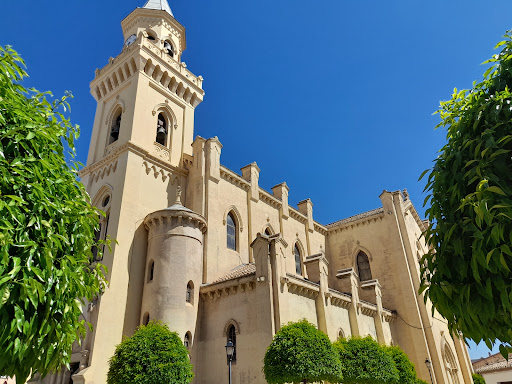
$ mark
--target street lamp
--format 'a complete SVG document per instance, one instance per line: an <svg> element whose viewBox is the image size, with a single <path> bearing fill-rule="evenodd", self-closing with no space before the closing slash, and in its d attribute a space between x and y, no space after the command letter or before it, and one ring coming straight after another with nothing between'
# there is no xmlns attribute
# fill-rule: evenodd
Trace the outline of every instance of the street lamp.
<svg viewBox="0 0 512 384"><path fill-rule="evenodd" d="M432 384L433 384L433 382L431 370L432 365L431 361L427 358L426 357L425 364L427 366L429 373L431 381Z"/></svg>
<svg viewBox="0 0 512 384"><path fill-rule="evenodd" d="M232 339L229 339L227 345L225 346L226 350L226 353L229 366L229 384L231 384L232 380L231 379L231 373L232 361L235 349L235 347L231 340Z"/></svg>

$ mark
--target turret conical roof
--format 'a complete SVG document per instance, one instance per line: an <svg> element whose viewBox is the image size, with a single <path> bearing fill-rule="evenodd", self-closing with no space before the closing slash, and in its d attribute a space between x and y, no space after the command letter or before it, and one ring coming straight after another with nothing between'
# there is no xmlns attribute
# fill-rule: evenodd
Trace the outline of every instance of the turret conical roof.
<svg viewBox="0 0 512 384"><path fill-rule="evenodd" d="M142 7L148 9L163 10L167 12L172 16L174 17L170 7L167 0L148 0L144 6Z"/></svg>

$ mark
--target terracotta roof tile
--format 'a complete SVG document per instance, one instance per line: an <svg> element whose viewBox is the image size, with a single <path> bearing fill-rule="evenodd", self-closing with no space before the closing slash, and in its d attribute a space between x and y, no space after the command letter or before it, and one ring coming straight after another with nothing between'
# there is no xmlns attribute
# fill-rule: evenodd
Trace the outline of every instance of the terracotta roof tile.
<svg viewBox="0 0 512 384"><path fill-rule="evenodd" d="M354 221L365 218L373 216L384 212L384 209L385 208L382 207L362 213L343 219L327 225L326 228L331 228L336 226Z"/></svg>
<svg viewBox="0 0 512 384"><path fill-rule="evenodd" d="M218 283L244 277L249 276L256 273L256 268L254 263L249 263L251 264L243 264L236 267L229 272L229 273L222 277L214 281L214 283Z"/></svg>

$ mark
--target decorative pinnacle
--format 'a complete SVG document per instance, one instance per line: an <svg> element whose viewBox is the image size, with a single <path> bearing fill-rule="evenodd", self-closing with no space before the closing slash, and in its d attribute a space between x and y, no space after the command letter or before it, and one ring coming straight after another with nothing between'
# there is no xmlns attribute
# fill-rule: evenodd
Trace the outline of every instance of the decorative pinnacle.
<svg viewBox="0 0 512 384"><path fill-rule="evenodd" d="M174 204L179 205L181 205L181 196L182 190L181 192L181 188L178 184L177 191L176 200Z"/></svg>

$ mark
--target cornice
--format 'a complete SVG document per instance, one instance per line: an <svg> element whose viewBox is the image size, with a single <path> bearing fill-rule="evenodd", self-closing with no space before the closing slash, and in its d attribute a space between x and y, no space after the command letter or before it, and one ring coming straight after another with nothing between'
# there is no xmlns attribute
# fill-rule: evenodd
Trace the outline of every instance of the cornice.
<svg viewBox="0 0 512 384"><path fill-rule="evenodd" d="M266 191L260 188L259 193L259 199L272 207L277 209L281 208L282 204L282 201L278 199Z"/></svg>
<svg viewBox="0 0 512 384"><path fill-rule="evenodd" d="M144 220L144 225L148 230L160 227L161 225L170 226L174 222L178 225L183 225L187 223L196 225L204 234L206 232L207 226L205 218L199 214L198 214L183 207L183 210L179 209L165 209L154 212L146 216Z"/></svg>
<svg viewBox="0 0 512 384"><path fill-rule="evenodd" d="M374 317L377 315L378 311L377 306L373 304L363 301L360 300L357 304L358 309L359 309L362 314L367 316Z"/></svg>
<svg viewBox="0 0 512 384"><path fill-rule="evenodd" d="M294 208L293 207L289 207L289 213L290 217L304 224L306 224L308 221L307 217Z"/></svg>
<svg viewBox="0 0 512 384"><path fill-rule="evenodd" d="M118 156L127 151L131 152L140 156L143 160L157 166L171 174L175 174L186 177L188 175L188 171L174 166L164 160L153 155L143 148L130 141L129 141L116 148L107 156L95 163L85 167L79 171L78 176L83 177L96 171L106 164L117 160Z"/></svg>
<svg viewBox="0 0 512 384"><path fill-rule="evenodd" d="M224 166L220 165L220 172L221 178L238 187L246 191L250 190L251 185L250 184L250 183L234 172L230 170Z"/></svg>
<svg viewBox="0 0 512 384"><path fill-rule="evenodd" d="M363 226L382 221L384 217L384 213L383 211L368 217L364 217L343 223L336 224L335 222L332 226L327 226L327 230L329 235L334 234L341 232L345 230L349 230L361 226Z"/></svg>
<svg viewBox="0 0 512 384"><path fill-rule="evenodd" d="M383 309L382 314L385 321L389 323L394 322L395 322L397 317L395 311L392 311L387 309Z"/></svg>
<svg viewBox="0 0 512 384"><path fill-rule="evenodd" d="M343 308L347 308L351 305L352 301L352 299L351 295L340 292L333 289L329 289L329 291L325 293L325 297L329 299L332 305Z"/></svg>
<svg viewBox="0 0 512 384"><path fill-rule="evenodd" d="M219 299L226 296L233 295L246 292L251 291L255 288L256 282L255 275L251 275L246 277L224 281L217 283L208 284L200 286L200 296L203 301L210 300Z"/></svg>
<svg viewBox="0 0 512 384"><path fill-rule="evenodd" d="M299 295L304 296L311 298L316 298L320 292L320 288L318 284L304 280L293 275L287 273L286 276L281 277L280 281L282 285L287 285L289 292Z"/></svg>

